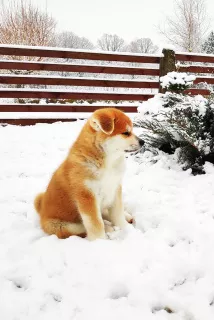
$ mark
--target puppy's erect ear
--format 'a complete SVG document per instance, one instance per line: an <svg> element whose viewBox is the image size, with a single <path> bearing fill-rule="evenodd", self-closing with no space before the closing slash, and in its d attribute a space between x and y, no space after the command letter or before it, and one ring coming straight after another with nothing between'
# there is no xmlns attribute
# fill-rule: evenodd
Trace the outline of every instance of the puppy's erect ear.
<svg viewBox="0 0 214 320"><path fill-rule="evenodd" d="M98 113L98 111L96 115L96 113L91 117L90 122L91 127L95 130L98 131L100 130L109 135L114 131L114 121L115 119L113 115L109 113Z"/></svg>

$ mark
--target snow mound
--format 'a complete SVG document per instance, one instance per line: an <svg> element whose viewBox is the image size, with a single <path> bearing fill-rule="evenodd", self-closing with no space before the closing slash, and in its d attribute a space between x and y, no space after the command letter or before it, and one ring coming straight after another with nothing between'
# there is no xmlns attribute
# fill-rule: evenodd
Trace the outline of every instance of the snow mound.
<svg viewBox="0 0 214 320"><path fill-rule="evenodd" d="M176 108L184 109L190 107L194 110L199 110L199 115L204 115L206 111L206 105L208 100L201 95L192 96L176 94L176 93L167 92L164 94L159 93L154 96L154 97L147 100L139 104L137 118L144 118L147 116L151 116L160 114L161 117L161 111L166 111L170 109L166 107L166 102L171 98L177 99L176 104Z"/></svg>
<svg viewBox="0 0 214 320"><path fill-rule="evenodd" d="M169 86L176 86L174 85L181 86L190 87L193 83L193 81L197 78L193 75L187 75L187 73L173 72L169 72L168 74L162 77L160 77L161 86L167 89L171 87Z"/></svg>

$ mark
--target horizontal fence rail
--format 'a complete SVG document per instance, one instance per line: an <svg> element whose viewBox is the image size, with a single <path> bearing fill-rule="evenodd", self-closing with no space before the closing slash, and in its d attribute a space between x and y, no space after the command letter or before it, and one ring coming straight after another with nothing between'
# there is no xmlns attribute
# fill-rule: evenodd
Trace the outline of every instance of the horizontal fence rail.
<svg viewBox="0 0 214 320"><path fill-rule="evenodd" d="M131 67L109 66L83 65L77 64L76 65L63 63L36 62L32 61L33 62L11 61L5 61L0 60L0 69L11 70L21 70L44 71L55 71L62 72L85 73L109 74L135 75L142 75L155 76L159 76L159 69L142 68L136 67Z"/></svg>
<svg viewBox="0 0 214 320"><path fill-rule="evenodd" d="M194 54L176 53L176 59L180 61L191 62L197 62L210 63L214 63L214 56L212 55L208 55Z"/></svg>
<svg viewBox="0 0 214 320"><path fill-rule="evenodd" d="M29 116L29 118L13 118L15 119L7 118L0 118L0 125L7 125L26 126L30 126L39 123L51 124L57 122L67 122L76 121L77 117L76 119L75 116L71 119L69 118L65 118L59 119L59 117L51 118L44 118L44 119L38 116L38 118L33 118L32 120ZM85 117L78 117L78 119L85 119Z"/></svg>
<svg viewBox="0 0 214 320"><path fill-rule="evenodd" d="M185 93L192 95L200 95L198 94L205 96L209 96L210 94L210 90L206 89L191 88L191 89L186 90Z"/></svg>
<svg viewBox="0 0 214 320"><path fill-rule="evenodd" d="M15 76L7 75L0 75L0 83L5 84L21 84L26 85L24 84L35 85L49 85L72 86L81 86L102 87L125 88L154 88L159 89L159 81L145 81L123 80L100 79L82 78L59 77L37 76L23 76L13 75Z"/></svg>
<svg viewBox="0 0 214 320"><path fill-rule="evenodd" d="M210 84L214 84L214 76L213 78L209 77L198 76L194 82L195 84L202 83L202 82L205 83Z"/></svg>
<svg viewBox="0 0 214 320"><path fill-rule="evenodd" d="M101 105L95 105L97 106L89 105L85 105L65 104L41 104L37 105L33 104L29 105L23 104L17 104L16 107L16 112L40 112L44 113L49 112L58 112L60 107L60 112L66 113L71 112L94 112L95 110L104 107ZM0 104L0 112L14 112L14 104ZM121 106L117 105L117 109L128 112L137 112L137 107L129 106L125 106L127 105Z"/></svg>
<svg viewBox="0 0 214 320"><path fill-rule="evenodd" d="M211 91L203 83L210 86L214 85L214 55L207 55L187 53L176 53L171 50L164 49L163 54L157 55L107 52L98 52L82 50L74 50L63 48L35 47L27 46L0 45L0 67L1 71L0 78L0 123L24 124L34 124L38 122L52 123L58 120L63 121L71 121L84 118L96 109L113 106L131 114L136 113L139 102L147 100L160 90L159 77L164 75L168 72L176 70L180 72L197 75L193 87L185 92L191 95L201 94L207 97ZM170 63L167 52L171 52L171 61Z"/></svg>
<svg viewBox="0 0 214 320"><path fill-rule="evenodd" d="M179 72L187 72L193 74L203 73L210 74L214 74L214 67L202 66L179 66L178 68Z"/></svg>
<svg viewBox="0 0 214 320"><path fill-rule="evenodd" d="M41 90L37 89L33 90L11 89L0 89L0 98L7 98L9 93L11 98L23 98L46 99L44 98L53 99L63 99L82 100L80 99L87 100L102 100L107 101L105 100L120 101L144 101L154 96L155 95L149 94L145 94L113 93L109 93L103 92L105 93L81 92L58 91Z"/></svg>
<svg viewBox="0 0 214 320"><path fill-rule="evenodd" d="M0 55L18 56L41 57L71 59L91 60L102 61L114 61L121 62L144 63L160 63L160 56L154 55L148 55L119 53L119 54L114 53L98 52L77 50L73 50L62 48L64 49L58 49L46 47L45 48L39 47L26 46L21 47L4 45L0 45Z"/></svg>

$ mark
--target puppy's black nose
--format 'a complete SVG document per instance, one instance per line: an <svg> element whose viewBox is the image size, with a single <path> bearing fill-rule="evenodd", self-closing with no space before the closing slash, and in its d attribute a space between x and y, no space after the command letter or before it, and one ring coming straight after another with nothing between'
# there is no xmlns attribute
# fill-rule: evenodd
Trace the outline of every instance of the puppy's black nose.
<svg viewBox="0 0 214 320"><path fill-rule="evenodd" d="M139 143L141 147L145 144L145 141L141 139L139 139Z"/></svg>

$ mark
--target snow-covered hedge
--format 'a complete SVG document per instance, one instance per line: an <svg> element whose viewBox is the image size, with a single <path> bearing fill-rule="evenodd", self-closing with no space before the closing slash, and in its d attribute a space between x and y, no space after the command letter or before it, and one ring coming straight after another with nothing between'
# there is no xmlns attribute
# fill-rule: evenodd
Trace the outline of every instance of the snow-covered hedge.
<svg viewBox="0 0 214 320"><path fill-rule="evenodd" d="M187 89L193 85L193 81L197 78L193 75L188 75L185 73L173 72L171 72L166 75L162 77L160 77L160 81L162 88L169 90L167 91L176 92L182 92L182 91Z"/></svg>
<svg viewBox="0 0 214 320"><path fill-rule="evenodd" d="M144 129L143 135L147 142L147 147L154 147L169 153L173 153L176 151L179 156L179 161L185 164L184 167L189 168L191 167L194 174L201 173L203 172L203 165L206 160L214 163L214 101L206 99L199 95L194 97L170 92L166 92L165 94L158 94L153 98L141 104L138 109L138 115L135 120L136 125Z"/></svg>

